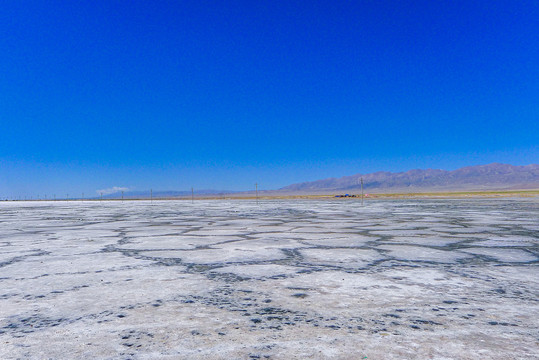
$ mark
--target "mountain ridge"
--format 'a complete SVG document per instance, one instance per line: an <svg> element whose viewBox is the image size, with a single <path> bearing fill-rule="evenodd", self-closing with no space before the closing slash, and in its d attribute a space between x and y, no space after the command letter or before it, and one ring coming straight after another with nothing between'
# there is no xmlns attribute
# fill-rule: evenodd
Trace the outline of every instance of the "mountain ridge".
<svg viewBox="0 0 539 360"><path fill-rule="evenodd" d="M349 190L361 188L360 179L363 178L364 189L390 190L395 189L403 190L408 189L418 189L449 190L458 189L467 190L506 189L539 187L539 164L533 164L520 166L498 163L492 163L484 165L468 166L453 170L431 169L414 169L403 172L395 172L381 171L365 174L358 174L336 178L329 178L292 184L279 189L279 191L290 192L307 192L311 191L315 192L333 190Z"/></svg>
<svg viewBox="0 0 539 360"><path fill-rule="evenodd" d="M539 164L532 164L520 166L498 163L493 163L484 165L468 166L453 170L431 169L413 169L402 172L379 171L365 174L358 173L353 175L323 179L292 184L278 189L257 191L262 196L300 195L317 194L358 193L361 189L360 179L363 178L363 185L364 191L374 193L425 192L465 191L514 190L539 189ZM194 197L221 196L255 196L255 190L239 191L203 189L194 191ZM174 190L153 190L153 198L184 198L191 197L191 190L178 191ZM141 199L150 198L150 190L135 191L130 189L123 194L124 199ZM110 194L103 195L103 199L121 199L122 193L118 191Z"/></svg>

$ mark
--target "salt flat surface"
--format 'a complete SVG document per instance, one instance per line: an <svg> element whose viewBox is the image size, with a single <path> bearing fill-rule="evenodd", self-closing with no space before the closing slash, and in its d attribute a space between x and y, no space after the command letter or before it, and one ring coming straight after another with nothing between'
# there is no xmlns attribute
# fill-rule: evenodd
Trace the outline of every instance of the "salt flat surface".
<svg viewBox="0 0 539 360"><path fill-rule="evenodd" d="M539 359L539 203L538 199L368 200L363 207L358 200L305 201L207 201L51 202L0 202L0 359L308 359Z"/></svg>

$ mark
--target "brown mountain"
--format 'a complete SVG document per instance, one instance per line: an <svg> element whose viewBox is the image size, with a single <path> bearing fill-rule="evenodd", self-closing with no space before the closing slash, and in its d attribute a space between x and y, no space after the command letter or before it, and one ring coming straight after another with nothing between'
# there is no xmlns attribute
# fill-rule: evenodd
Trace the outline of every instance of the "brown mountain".
<svg viewBox="0 0 539 360"><path fill-rule="evenodd" d="M337 178L331 178L309 182L293 184L280 189L281 191L302 192L341 191L356 190L360 188L359 178L363 178L365 190L374 191L379 190L404 191L483 190L526 189L539 188L539 164L533 164L525 166L515 166L507 164L493 163L492 164L466 167L451 171L432 169L423 170L419 169L396 173L386 172L378 172L367 174L358 174Z"/></svg>

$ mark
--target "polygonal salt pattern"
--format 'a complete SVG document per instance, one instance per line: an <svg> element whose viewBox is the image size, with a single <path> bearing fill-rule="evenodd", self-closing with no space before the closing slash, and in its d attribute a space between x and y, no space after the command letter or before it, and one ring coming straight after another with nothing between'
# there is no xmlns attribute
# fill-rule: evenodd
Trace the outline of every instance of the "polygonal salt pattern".
<svg viewBox="0 0 539 360"><path fill-rule="evenodd" d="M291 275L296 273L302 269L295 267L273 264L264 265L262 264L256 264L254 265L235 265L222 267L211 270L211 272L228 274L226 273L234 274L241 277L248 278L265 278L279 276Z"/></svg>
<svg viewBox="0 0 539 360"><path fill-rule="evenodd" d="M149 251L141 251L138 254L148 258L161 259L176 259L180 260L184 263L205 264L221 264L243 262L253 262L275 260L283 259L285 255L277 249L271 249L267 250L263 249L256 250L241 248L227 247L229 248L203 249L194 251L190 250L182 251L165 250Z"/></svg>
<svg viewBox="0 0 539 360"><path fill-rule="evenodd" d="M496 248L471 248L463 249L462 251L473 254L481 255L489 257L494 259L500 262L535 262L539 260L537 256L527 251L518 249L502 249L498 247Z"/></svg>
<svg viewBox="0 0 539 360"><path fill-rule="evenodd" d="M211 238L204 236L194 237L196 236L178 235L165 235L163 236L158 236L136 237L126 239L126 242L119 246L117 248L129 250L166 249L184 250L213 245L231 241L241 240L241 238L232 236L212 236Z"/></svg>
<svg viewBox="0 0 539 360"><path fill-rule="evenodd" d="M400 260L413 261L424 261L442 263L454 263L460 260L465 259L470 257L471 255L456 251L441 250L420 246L392 245L382 245L377 248L387 251L388 256L390 256Z"/></svg>
<svg viewBox="0 0 539 360"><path fill-rule="evenodd" d="M350 268L363 268L370 264L383 259L384 257L377 251L369 249L345 249L341 248L327 249L318 249L306 249L300 250L300 253L303 257L305 263L310 264L314 264L336 266L340 266Z"/></svg>
<svg viewBox="0 0 539 360"><path fill-rule="evenodd" d="M539 253L539 201L532 199L366 200L363 207L358 199L244 201L240 200L194 201L78 201L0 202L0 359L64 358L177 358L181 359L264 358L370 358L391 359L414 358L457 359L539 358L536 342L539 337L537 297Z"/></svg>
<svg viewBox="0 0 539 360"><path fill-rule="evenodd" d="M408 244L439 247L444 247L448 245L457 243L463 241L463 238L453 237L429 236L394 236L390 239L384 241L386 242Z"/></svg>
<svg viewBox="0 0 539 360"><path fill-rule="evenodd" d="M495 237L489 236L485 240L475 241L468 244L474 246L497 247L528 247L532 248L539 243L539 239L527 236L513 236Z"/></svg>
<svg viewBox="0 0 539 360"><path fill-rule="evenodd" d="M369 242L374 241L378 238L359 235L349 235L343 236L343 234L336 234L331 236L308 239L302 240L301 243L311 246L315 246L334 247L364 247Z"/></svg>

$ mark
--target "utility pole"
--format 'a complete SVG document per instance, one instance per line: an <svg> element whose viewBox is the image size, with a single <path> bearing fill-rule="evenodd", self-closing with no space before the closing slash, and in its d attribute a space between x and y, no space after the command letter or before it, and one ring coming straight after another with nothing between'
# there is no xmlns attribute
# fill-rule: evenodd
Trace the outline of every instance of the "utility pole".
<svg viewBox="0 0 539 360"><path fill-rule="evenodd" d="M363 178L361 178L361 205L363 206L364 197L363 186Z"/></svg>
<svg viewBox="0 0 539 360"><path fill-rule="evenodd" d="M124 199L124 190L121 191L122 195L122 203Z"/></svg>
<svg viewBox="0 0 539 360"><path fill-rule="evenodd" d="M153 203L153 189L150 190L151 203Z"/></svg>
<svg viewBox="0 0 539 360"><path fill-rule="evenodd" d="M82 201L84 201L84 192L82 192L81 202Z"/></svg>
<svg viewBox="0 0 539 360"><path fill-rule="evenodd" d="M258 183L255 183L256 198L256 202L258 206Z"/></svg>
<svg viewBox="0 0 539 360"><path fill-rule="evenodd" d="M192 205L194 202L194 190L192 186L191 190L192 194L191 200L192 198Z"/></svg>
<svg viewBox="0 0 539 360"><path fill-rule="evenodd" d="M103 194L101 191L100 196L100 200L101 202L103 198Z"/></svg>

